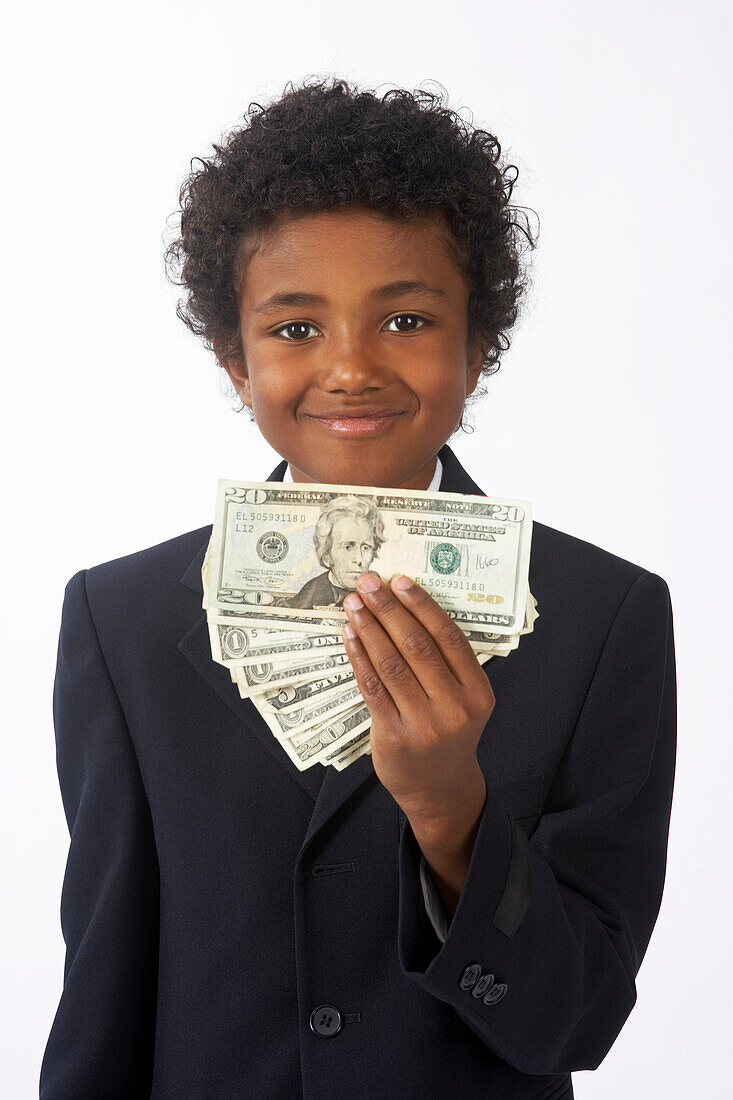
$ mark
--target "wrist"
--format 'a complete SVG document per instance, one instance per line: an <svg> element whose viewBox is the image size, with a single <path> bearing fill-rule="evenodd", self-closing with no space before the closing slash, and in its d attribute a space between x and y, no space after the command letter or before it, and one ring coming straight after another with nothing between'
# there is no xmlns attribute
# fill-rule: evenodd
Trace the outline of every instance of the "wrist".
<svg viewBox="0 0 733 1100"><path fill-rule="evenodd" d="M441 898L448 919L452 920L456 910L467 878L480 817L466 839L461 841L459 845L447 847L432 844L418 838L418 844L423 855L429 872Z"/></svg>
<svg viewBox="0 0 733 1100"><path fill-rule="evenodd" d="M478 763L475 769L461 783L458 791L439 800L433 800L429 803L423 802L409 810L403 807L416 837L421 839L429 848L459 853L468 843L474 829L480 820L487 795L486 783Z"/></svg>
<svg viewBox="0 0 733 1100"><path fill-rule="evenodd" d="M409 818L418 845L425 859L448 914L451 920L457 906L468 871L487 796L486 784L481 773L480 783L476 783L475 789L465 790L459 807L439 819L433 816L426 819Z"/></svg>

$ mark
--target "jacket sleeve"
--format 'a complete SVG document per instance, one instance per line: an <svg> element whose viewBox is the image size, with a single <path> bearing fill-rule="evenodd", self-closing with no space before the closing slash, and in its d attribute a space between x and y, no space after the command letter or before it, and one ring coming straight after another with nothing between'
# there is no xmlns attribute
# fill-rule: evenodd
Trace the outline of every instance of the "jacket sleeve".
<svg viewBox="0 0 733 1100"><path fill-rule="evenodd" d="M72 576L65 589L53 698L58 777L71 839L61 895L61 925L66 947L63 989L45 1050L40 1075L40 1100L91 1100L150 1096L155 1028L159 923L159 874L150 812L125 718L103 656L87 598L85 569Z"/></svg>
<svg viewBox="0 0 733 1100"><path fill-rule="evenodd" d="M464 887L443 943L429 939L414 915L418 895L420 850L408 820L400 837L398 951L403 972L432 995L447 1003L491 1050L520 1071L532 1074L554 1074L597 1068L613 1044L636 1001L635 979L655 925L663 892L676 757L676 678L672 610L668 586L659 575L645 571L633 582L614 618L578 719L552 783L541 820L530 838L492 796L491 777L486 775L487 795Z"/></svg>

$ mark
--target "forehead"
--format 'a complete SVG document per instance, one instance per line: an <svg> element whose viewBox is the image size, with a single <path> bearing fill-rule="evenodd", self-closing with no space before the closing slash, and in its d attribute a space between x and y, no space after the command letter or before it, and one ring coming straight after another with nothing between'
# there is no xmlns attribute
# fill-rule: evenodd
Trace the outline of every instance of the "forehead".
<svg viewBox="0 0 733 1100"><path fill-rule="evenodd" d="M333 279L348 280L348 285L363 284L365 289L383 277L385 282L430 273L431 278L442 282L446 290L461 284L461 276L450 253L451 234L446 216L441 212L435 211L408 222L357 206L323 212L285 215L243 247L242 292L252 306L255 298L284 286L300 287L298 282L306 274L310 285Z"/></svg>

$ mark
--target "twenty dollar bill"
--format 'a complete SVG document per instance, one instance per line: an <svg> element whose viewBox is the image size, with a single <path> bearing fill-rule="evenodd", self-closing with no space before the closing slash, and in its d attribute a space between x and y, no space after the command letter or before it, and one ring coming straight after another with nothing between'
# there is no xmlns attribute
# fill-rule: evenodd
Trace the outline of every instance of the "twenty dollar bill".
<svg viewBox="0 0 733 1100"><path fill-rule="evenodd" d="M256 612L286 629L325 625L324 620L347 620L341 604L362 573L371 570L387 581L402 572L421 585L464 631L479 635L516 635L525 624L532 525L531 504L524 500L354 486L310 484L303 487L275 482L254 482L220 479L208 566L207 610L211 623Z"/></svg>

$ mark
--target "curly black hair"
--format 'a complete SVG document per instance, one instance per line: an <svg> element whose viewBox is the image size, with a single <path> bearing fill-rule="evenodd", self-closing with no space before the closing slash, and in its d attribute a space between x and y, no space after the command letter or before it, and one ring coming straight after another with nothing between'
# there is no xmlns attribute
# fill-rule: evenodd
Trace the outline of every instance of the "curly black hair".
<svg viewBox="0 0 733 1100"><path fill-rule="evenodd" d="M180 189L180 234L165 250L165 267L168 280L187 289L187 300L177 302L176 315L223 358L242 355L239 301L248 259L271 228L283 217L359 204L406 222L442 210L452 233L445 240L454 263L469 282L468 337L481 340L484 375L498 371L500 356L510 347L509 331L516 321L529 278L522 266L521 232L532 250L536 245L522 208L509 204L518 171L515 165L503 165L499 140L489 132L471 128L435 94L423 88L411 92L396 87L380 97L337 78L306 80L298 88L289 81L281 98L266 107L250 102L244 125L231 131L209 160L193 157L203 166L186 177Z"/></svg>

